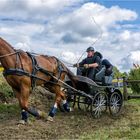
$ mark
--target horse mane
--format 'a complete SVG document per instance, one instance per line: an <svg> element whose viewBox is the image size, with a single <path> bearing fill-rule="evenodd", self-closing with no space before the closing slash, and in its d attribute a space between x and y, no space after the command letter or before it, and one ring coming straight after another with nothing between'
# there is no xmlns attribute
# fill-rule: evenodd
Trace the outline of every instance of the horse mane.
<svg viewBox="0 0 140 140"><path fill-rule="evenodd" d="M4 45L11 48L11 49L15 50L9 43L2 38L0 36L0 44Z"/></svg>
<svg viewBox="0 0 140 140"><path fill-rule="evenodd" d="M48 55L42 55L40 56L47 57L51 57Z"/></svg>

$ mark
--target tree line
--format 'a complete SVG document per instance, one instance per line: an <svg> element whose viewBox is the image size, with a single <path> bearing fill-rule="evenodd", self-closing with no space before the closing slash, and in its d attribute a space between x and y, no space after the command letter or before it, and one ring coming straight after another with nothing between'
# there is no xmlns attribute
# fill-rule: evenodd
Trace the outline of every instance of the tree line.
<svg viewBox="0 0 140 140"><path fill-rule="evenodd" d="M140 80L140 67L135 68L130 70L131 71L127 73L125 72L120 72L118 68L116 67L115 66L113 70L114 72L114 79L117 79L125 77L125 78L129 80L129 79L132 80ZM130 86L133 92L138 93L140 93L140 83L130 83Z"/></svg>

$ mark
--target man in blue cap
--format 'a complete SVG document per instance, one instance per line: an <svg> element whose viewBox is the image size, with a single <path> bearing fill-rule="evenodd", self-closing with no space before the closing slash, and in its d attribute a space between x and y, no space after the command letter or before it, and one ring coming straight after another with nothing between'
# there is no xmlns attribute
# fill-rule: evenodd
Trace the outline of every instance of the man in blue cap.
<svg viewBox="0 0 140 140"><path fill-rule="evenodd" d="M85 76L93 80L94 80L95 76L95 75L101 68L101 62L102 56L99 52L97 53L95 52L93 47L88 47L86 51L87 53L87 57L80 62L81 63L75 64L72 66L77 67L77 75L80 75Z"/></svg>

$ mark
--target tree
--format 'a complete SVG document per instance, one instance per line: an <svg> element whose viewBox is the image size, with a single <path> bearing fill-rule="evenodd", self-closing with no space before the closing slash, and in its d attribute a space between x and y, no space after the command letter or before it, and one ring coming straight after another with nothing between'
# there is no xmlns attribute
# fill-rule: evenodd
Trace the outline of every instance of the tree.
<svg viewBox="0 0 140 140"><path fill-rule="evenodd" d="M134 80L140 80L140 68L136 69L131 69L130 73L129 74L129 79ZM140 93L140 83L131 83L131 87L132 91L136 93Z"/></svg>
<svg viewBox="0 0 140 140"><path fill-rule="evenodd" d="M121 77L125 77L128 78L128 73L127 72L123 72L122 74L121 72Z"/></svg>
<svg viewBox="0 0 140 140"><path fill-rule="evenodd" d="M122 75L120 71L119 72L118 68L114 66L113 69L114 75L114 79L117 79L123 76L120 75Z"/></svg>

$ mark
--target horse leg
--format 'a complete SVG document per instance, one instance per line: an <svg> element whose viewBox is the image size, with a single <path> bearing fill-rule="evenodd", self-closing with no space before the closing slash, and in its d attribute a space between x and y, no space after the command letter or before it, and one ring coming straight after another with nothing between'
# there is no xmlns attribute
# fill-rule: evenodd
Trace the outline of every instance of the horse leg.
<svg viewBox="0 0 140 140"><path fill-rule="evenodd" d="M19 123L25 124L28 120L28 111L27 110L28 102L27 95L28 95L26 92L26 96L24 95L20 92L18 92L18 91L13 89L13 90L16 94L16 96L19 102L19 104L21 108L21 121Z"/></svg>
<svg viewBox="0 0 140 140"><path fill-rule="evenodd" d="M22 85L24 86L21 87L21 91L23 92L19 92L16 94L19 101L19 102L21 109L21 116L22 122L27 122L28 120L28 113L34 116L35 117L39 118L42 117L42 113L35 108L29 107L28 108L28 103L30 92L30 87Z"/></svg>
<svg viewBox="0 0 140 140"><path fill-rule="evenodd" d="M70 107L68 102L67 101L66 96L64 92L65 91L61 91L61 95L63 102L63 106L64 110L68 112L72 111L72 108Z"/></svg>
<svg viewBox="0 0 140 140"><path fill-rule="evenodd" d="M59 86L55 86L55 88L54 86L52 90L56 93L56 95L55 102L48 115L48 116L47 120L52 121L53 121L53 117L54 117L57 111L58 105L59 105L62 98L61 99L61 94L60 87Z"/></svg>
<svg viewBox="0 0 140 140"><path fill-rule="evenodd" d="M53 117L54 117L57 111L58 105L59 105L61 100L61 97L58 93L56 96L55 102L49 113L47 120L49 121L53 121Z"/></svg>

